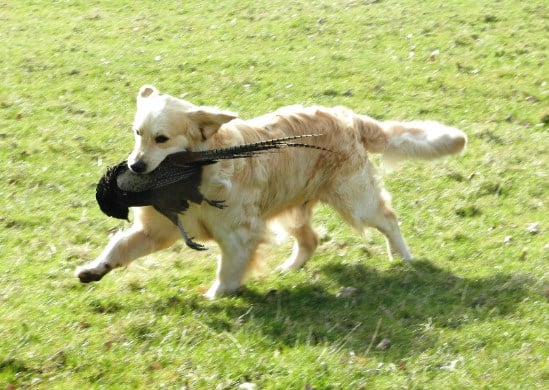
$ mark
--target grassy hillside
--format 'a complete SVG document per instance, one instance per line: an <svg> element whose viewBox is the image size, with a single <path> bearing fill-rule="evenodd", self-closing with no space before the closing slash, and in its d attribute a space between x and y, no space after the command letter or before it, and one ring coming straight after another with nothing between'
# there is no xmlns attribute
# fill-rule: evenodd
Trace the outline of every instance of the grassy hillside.
<svg viewBox="0 0 549 390"><path fill-rule="evenodd" d="M0 206L0 388L74 389L79 388L146 388L231 389L250 382L260 389L506 388L541 389L549 385L548 177L548 7L545 1L278 1L97 1L8 1L0 2L0 77L4 82L0 95ZM264 249L265 272L251 278L240 295L207 302L201 295L215 275L217 249L213 243L204 256L181 245L139 260L126 269L114 271L97 284L81 285L73 275L75 267L98 256L112 231L129 225L103 216L94 202L95 184L107 166L126 158L132 147L131 124L137 90L145 82L198 104L216 105L250 117L293 103L343 105L379 119L435 119L463 129L471 141L465 155L431 163L408 163L384 179L416 260L411 266L388 262L382 238L375 232L361 239L327 208L318 208L314 223L324 234L318 252L303 271L282 275L270 272L290 251L292 243L273 244Z"/></svg>

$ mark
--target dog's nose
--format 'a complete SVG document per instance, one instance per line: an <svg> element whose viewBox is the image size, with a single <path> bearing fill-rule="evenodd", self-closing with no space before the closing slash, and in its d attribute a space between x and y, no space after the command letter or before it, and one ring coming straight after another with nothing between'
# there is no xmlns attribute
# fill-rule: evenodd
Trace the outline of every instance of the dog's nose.
<svg viewBox="0 0 549 390"><path fill-rule="evenodd" d="M146 163L142 160L138 160L138 161L130 165L130 169L134 172L137 173L141 173L145 172L147 167Z"/></svg>

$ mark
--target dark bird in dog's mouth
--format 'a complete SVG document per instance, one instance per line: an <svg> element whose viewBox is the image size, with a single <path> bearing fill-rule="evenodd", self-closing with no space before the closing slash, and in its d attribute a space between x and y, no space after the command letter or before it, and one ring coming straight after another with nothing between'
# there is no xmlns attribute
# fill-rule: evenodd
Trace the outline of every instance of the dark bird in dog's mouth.
<svg viewBox="0 0 549 390"><path fill-rule="evenodd" d="M195 242L187 233L182 225L178 215L185 212L189 207L189 202L199 204L205 201L210 205L221 209L226 206L223 200L214 200L205 198L199 189L202 179L202 168L224 159L249 158L268 152L272 152L278 149L291 147L327 150L319 146L297 142L289 142L299 139L318 137L320 134L303 135L272 139L255 143L244 144L226 148L192 152L186 151L175 153L166 157L156 169L146 174L139 174L132 171L128 168L127 161L123 161L116 165L109 167L99 181L96 188L96 200L102 212L111 217L128 220L129 208L133 207L152 206L177 226L187 246L196 250L206 250L204 246Z"/></svg>

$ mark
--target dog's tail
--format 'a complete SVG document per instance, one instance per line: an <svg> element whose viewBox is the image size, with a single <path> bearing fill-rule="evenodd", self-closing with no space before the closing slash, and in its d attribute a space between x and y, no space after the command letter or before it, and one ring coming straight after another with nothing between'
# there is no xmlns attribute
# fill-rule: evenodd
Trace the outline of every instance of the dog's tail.
<svg viewBox="0 0 549 390"><path fill-rule="evenodd" d="M457 154L463 151L467 142L467 135L456 128L445 125L435 121L421 121L405 122L389 121L381 122L363 115L355 115L354 123L361 136L361 140L367 150L374 153L380 153L388 163L394 163L407 159L417 159L430 160L453 154Z"/></svg>

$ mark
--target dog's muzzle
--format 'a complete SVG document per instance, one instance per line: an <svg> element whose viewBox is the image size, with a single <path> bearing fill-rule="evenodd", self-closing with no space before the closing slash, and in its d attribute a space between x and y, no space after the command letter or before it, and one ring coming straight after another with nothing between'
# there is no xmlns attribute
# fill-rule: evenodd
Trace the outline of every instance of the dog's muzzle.
<svg viewBox="0 0 549 390"><path fill-rule="evenodd" d="M147 165L143 160L139 160L134 163L128 166L134 173L142 173L146 172L147 166Z"/></svg>

